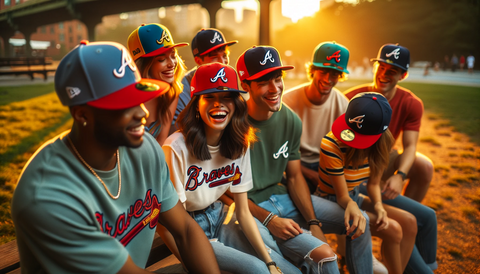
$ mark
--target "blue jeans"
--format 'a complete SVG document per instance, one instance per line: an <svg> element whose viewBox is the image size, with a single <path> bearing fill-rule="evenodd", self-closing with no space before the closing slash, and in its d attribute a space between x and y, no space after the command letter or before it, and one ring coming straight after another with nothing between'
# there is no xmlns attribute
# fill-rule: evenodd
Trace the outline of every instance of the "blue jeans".
<svg viewBox="0 0 480 274"><path fill-rule="evenodd" d="M292 261L301 267L303 273L318 273L320 269L322 273L338 273L338 267L336 261L322 262L318 265L307 256L312 250L326 243L314 237L308 232L307 232L286 241L276 238L278 244L283 254ZM366 229L365 234L352 241L350 237L347 237L347 255L347 266L351 274L358 274L373 273L372 266L372 250L370 229ZM316 216L322 223L322 231L325 233L346 234L346 229L344 223L344 209L337 204L313 195L311 197ZM288 194L282 195L273 195L267 200L257 205L283 218L289 218L295 221L302 227L307 227L306 221L294 205ZM366 213L365 216L368 220Z"/></svg>
<svg viewBox="0 0 480 274"><path fill-rule="evenodd" d="M415 245L406 268L404 272L409 274L432 273L437 267L436 257L437 245L437 223L436 214L434 210L402 195L398 195L395 199L381 201L386 204L406 211L414 215L417 220L417 233ZM360 193L367 195L366 181L360 185Z"/></svg>
<svg viewBox="0 0 480 274"><path fill-rule="evenodd" d="M228 207L218 200L210 206L204 213L196 214L191 213L191 215L204 231L211 244L221 270L233 273L269 273L267 266L262 260L258 258L256 252L249 242L238 224L232 221L225 225L223 224L228 211ZM275 244L274 248L267 247L270 257L284 273L300 273L299 269L294 266L282 257L281 253L277 253L278 248Z"/></svg>

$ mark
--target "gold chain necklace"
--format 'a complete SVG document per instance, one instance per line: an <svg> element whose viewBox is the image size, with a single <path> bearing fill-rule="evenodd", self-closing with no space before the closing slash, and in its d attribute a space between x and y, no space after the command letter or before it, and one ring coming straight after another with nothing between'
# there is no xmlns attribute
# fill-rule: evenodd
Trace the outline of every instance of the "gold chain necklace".
<svg viewBox="0 0 480 274"><path fill-rule="evenodd" d="M94 170L81 156L74 145L69 135L67 135L68 140L74 151L76 155L81 161L92 173L102 184L110 197L113 199L118 199L120 195L122 183L121 182L120 157L119 159L119 151L117 148L117 155L118 171L119 183L118 192L116 196L112 195L104 182L97 174Z"/></svg>

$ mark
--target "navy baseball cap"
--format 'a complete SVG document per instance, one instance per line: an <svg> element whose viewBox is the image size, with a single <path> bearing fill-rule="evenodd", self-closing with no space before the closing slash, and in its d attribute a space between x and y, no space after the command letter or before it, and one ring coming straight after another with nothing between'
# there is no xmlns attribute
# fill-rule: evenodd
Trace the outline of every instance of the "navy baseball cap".
<svg viewBox="0 0 480 274"><path fill-rule="evenodd" d="M332 126L332 132L336 138L348 146L359 149L364 149L373 145L388 128L391 119L392 111L387 99L379 93L371 92L366 93L360 93L353 97L349 103L345 114L342 115L335 120Z"/></svg>
<svg viewBox="0 0 480 274"><path fill-rule="evenodd" d="M398 44L386 44L381 47L378 53L377 58L373 58L369 61L377 61L386 63L400 68L406 71L408 71L410 60L410 53L408 49L402 46Z"/></svg>
<svg viewBox="0 0 480 274"><path fill-rule="evenodd" d="M93 42L83 41L65 56L58 65L55 76L55 89L58 96L63 105L70 106L85 104L98 108L105 109L124 109L133 107L150 100L168 91L171 86L167 83L162 81L150 79L142 79L135 64L127 50L123 45L113 42Z"/></svg>
<svg viewBox="0 0 480 274"><path fill-rule="evenodd" d="M233 45L239 42L236 40L226 42L224 36L222 32L216 29L210 28L205 29L200 29L194 37L191 44L193 56L198 56L207 54L212 51L226 45Z"/></svg>
<svg viewBox="0 0 480 274"><path fill-rule="evenodd" d="M246 93L246 91L239 90L238 86L237 75L235 69L231 66L216 62L199 66L194 75L191 82L191 98L195 95L199 95L211 93L224 92L235 92Z"/></svg>
<svg viewBox="0 0 480 274"><path fill-rule="evenodd" d="M349 58L349 51L345 46L338 44L334 41L332 42L324 42L319 44L316 48L314 52L312 64L316 67L328 68L347 73L348 74L347 66Z"/></svg>
<svg viewBox="0 0 480 274"><path fill-rule="evenodd" d="M236 67L241 81L246 80L254 80L259 78L273 71L278 70L289 70L295 68L292 66L282 66L282 62L279 54L276 48L269 46L253 46L252 48L248 49L241 55L237 61Z"/></svg>

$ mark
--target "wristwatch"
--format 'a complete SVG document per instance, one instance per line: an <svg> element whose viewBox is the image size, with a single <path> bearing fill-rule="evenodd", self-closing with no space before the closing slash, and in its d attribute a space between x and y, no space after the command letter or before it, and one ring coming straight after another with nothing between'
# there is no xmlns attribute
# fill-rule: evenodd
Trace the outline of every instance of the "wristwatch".
<svg viewBox="0 0 480 274"><path fill-rule="evenodd" d="M396 170L394 173L394 175L400 174L402 178L402 180L406 180L407 176L407 174L399 170Z"/></svg>
<svg viewBox="0 0 480 274"><path fill-rule="evenodd" d="M267 268L271 265L275 266L275 267L279 273L283 273L279 267L278 267L274 261L272 261L267 263L266 264Z"/></svg>

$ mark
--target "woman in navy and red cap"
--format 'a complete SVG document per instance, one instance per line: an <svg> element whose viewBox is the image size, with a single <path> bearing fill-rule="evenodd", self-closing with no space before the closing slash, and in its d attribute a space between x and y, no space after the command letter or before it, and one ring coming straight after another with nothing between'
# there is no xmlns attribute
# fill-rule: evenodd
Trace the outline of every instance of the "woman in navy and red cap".
<svg viewBox="0 0 480 274"><path fill-rule="evenodd" d="M211 243L221 270L231 273L280 273L279 268L286 273L301 273L298 269L283 258L277 246L271 247L272 253L268 252L259 231L263 226L258 227L249 209L247 193L253 186L249 147L256 139L255 133L247 118L247 105L240 93L246 93L238 89L237 75L233 67L220 63L212 63L199 66L192 79L191 84L191 95L192 99L180 114L177 121L179 131L169 136L163 146L167 163L171 172L170 177L185 208L204 230ZM229 218L229 207L218 200L227 190L232 191L236 207L230 206L230 211L235 210L239 225ZM164 234L165 242L169 243L168 234ZM176 253L174 246L172 251Z"/></svg>
<svg viewBox="0 0 480 274"><path fill-rule="evenodd" d="M389 152L394 142L392 135L388 129L391 117L392 110L386 98L380 94L371 92L358 94L350 101L345 114L336 119L330 132L322 139L319 163L319 175L320 181L315 194L328 200L335 201L345 209L345 218L347 229L364 229L365 223L359 223L358 216L362 216L361 208L367 211L369 216L372 235L382 238L382 250L383 260L390 274L403 273L408 262L414 246L417 226L415 217L408 212L383 204L380 183L381 177L388 164ZM367 181L368 196L359 195L359 185Z"/></svg>
<svg viewBox="0 0 480 274"><path fill-rule="evenodd" d="M142 24L129 35L128 40L128 48L129 52L136 64L142 77L147 78L161 80L170 84L170 88L167 93L155 99L145 103L145 106L150 113L145 129L154 136L158 143L162 145L168 135L178 101L179 95L182 91L183 87L181 81L186 70L186 66L178 54L176 47L188 46L188 43L181 43L175 44L169 30L164 26L160 24Z"/></svg>

